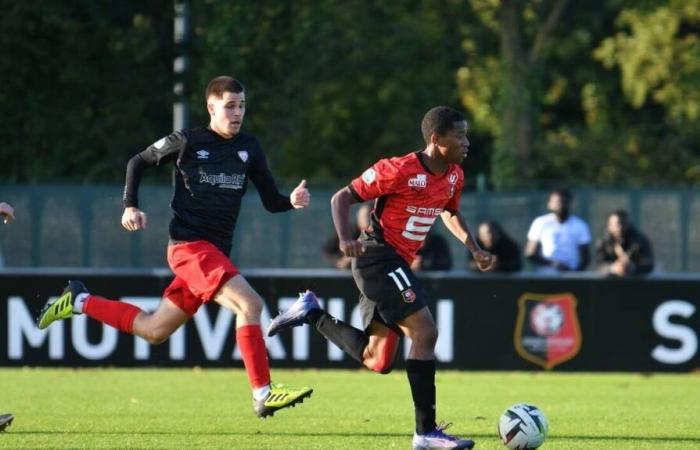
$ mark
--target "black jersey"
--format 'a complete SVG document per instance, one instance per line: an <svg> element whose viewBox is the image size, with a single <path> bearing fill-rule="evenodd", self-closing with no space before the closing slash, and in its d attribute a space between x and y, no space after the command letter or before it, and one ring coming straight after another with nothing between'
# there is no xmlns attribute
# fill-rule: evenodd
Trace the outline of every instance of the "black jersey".
<svg viewBox="0 0 700 450"><path fill-rule="evenodd" d="M227 140L208 128L195 128L175 132L153 144L129 161L123 200L125 207L138 207L137 189L145 166L160 165L171 161L175 164L173 176L174 191L171 205L174 215L170 223L170 236L172 240L181 241L207 240L228 255L231 249L234 230L240 209L241 200L247 189L248 179L252 181L259 192L265 208L273 213L293 209L289 198L280 194L268 166L266 158L257 139L252 135L240 133Z"/></svg>

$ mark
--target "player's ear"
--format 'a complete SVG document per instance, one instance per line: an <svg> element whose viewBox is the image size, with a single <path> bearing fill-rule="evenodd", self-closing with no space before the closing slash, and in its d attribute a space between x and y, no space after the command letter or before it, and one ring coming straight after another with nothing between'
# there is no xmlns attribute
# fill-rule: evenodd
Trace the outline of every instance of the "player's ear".
<svg viewBox="0 0 700 450"><path fill-rule="evenodd" d="M207 110L210 115L210 116L214 116L215 114L214 106L213 103L208 100L207 101Z"/></svg>
<svg viewBox="0 0 700 450"><path fill-rule="evenodd" d="M431 136L430 140L432 145L434 146L438 146L440 141L440 135L437 133L435 132L431 134Z"/></svg>

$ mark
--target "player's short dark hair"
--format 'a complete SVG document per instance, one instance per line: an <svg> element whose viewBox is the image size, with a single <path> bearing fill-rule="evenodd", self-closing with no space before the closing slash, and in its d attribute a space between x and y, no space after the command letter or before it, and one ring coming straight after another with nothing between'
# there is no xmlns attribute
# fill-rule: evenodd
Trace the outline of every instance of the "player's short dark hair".
<svg viewBox="0 0 700 450"><path fill-rule="evenodd" d="M221 98L225 92L238 93L244 92L244 87L242 83L232 77L226 76L218 76L210 81L207 86L205 99L207 99L211 96L216 96L217 98Z"/></svg>
<svg viewBox="0 0 700 450"><path fill-rule="evenodd" d="M426 144L430 144L430 139L433 133L443 136L448 132L454 128L455 121L456 122L466 121L465 117L457 111L451 108L444 106L439 106L431 109L424 115L421 126L422 134Z"/></svg>

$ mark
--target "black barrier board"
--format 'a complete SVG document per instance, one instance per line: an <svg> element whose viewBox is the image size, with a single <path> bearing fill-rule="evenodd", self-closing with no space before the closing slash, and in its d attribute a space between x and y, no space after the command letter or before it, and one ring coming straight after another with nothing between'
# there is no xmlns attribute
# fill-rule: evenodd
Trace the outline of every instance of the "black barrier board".
<svg viewBox="0 0 700 450"><path fill-rule="evenodd" d="M609 279L592 277L541 278L537 277L460 276L435 274L423 279L433 300L430 306L440 333L435 355L441 367L470 370L639 371L689 371L700 369L698 342L700 331L700 279L688 278ZM32 271L0 274L0 366L197 366L242 367L235 341L235 316L211 303L203 308L181 329L162 345L155 346L96 322L83 315L54 324L45 331L36 330L33 319L47 299L60 293L67 280L76 276L67 269L65 273ZM295 300L299 292L308 288L315 291L330 314L359 326L356 289L350 275L343 273L285 272L280 270L247 274L246 278L267 302L262 323ZM353 368L359 365L305 325L267 340L268 351L272 367ZM154 309L171 278L165 270L157 273L79 273L79 277L94 294L133 303L145 310ZM405 342L400 352L403 356L411 342Z"/></svg>

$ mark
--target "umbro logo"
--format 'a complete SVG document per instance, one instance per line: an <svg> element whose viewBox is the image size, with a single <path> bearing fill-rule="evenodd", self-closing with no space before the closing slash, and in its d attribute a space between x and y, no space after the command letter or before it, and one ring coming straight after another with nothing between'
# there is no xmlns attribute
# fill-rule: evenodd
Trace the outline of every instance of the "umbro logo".
<svg viewBox="0 0 700 450"><path fill-rule="evenodd" d="M204 149L203 149L196 152L197 156L197 158L201 160L206 159L208 159L209 155L209 152Z"/></svg>

